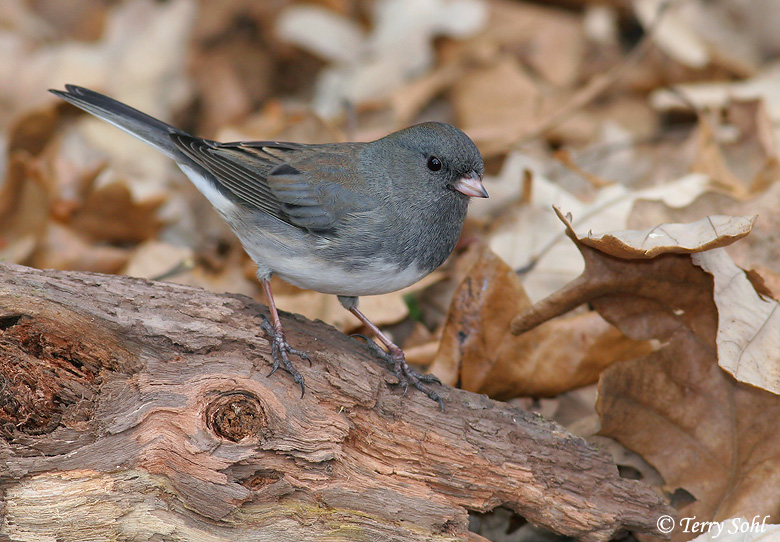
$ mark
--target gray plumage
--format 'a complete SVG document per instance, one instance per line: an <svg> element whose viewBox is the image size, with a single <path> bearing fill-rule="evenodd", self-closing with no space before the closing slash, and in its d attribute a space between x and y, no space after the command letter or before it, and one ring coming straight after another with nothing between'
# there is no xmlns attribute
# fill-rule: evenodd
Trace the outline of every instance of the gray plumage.
<svg viewBox="0 0 780 542"><path fill-rule="evenodd" d="M232 228L257 266L257 275L268 300L272 323L264 320L262 327L270 337L274 371L282 365L305 391L304 379L289 359L292 354L308 360L307 354L288 345L268 281L273 273L299 287L337 295L341 303L366 325L388 349L388 354L369 341L372 352L391 364L401 386L413 385L444 407L442 399L427 384L439 382L434 375L421 375L409 367L401 350L357 308L357 296L388 293L411 285L441 265L454 248L461 231L470 197L488 197L482 184L483 162L477 147L463 132L446 124L429 122L409 127L372 142L312 145L271 141L221 143L195 137L102 94L69 84L65 91L51 90L54 94L142 140L172 158Z"/></svg>
<svg viewBox="0 0 780 542"><path fill-rule="evenodd" d="M373 142L311 145L270 141L223 143L194 137L115 100L85 88L67 85L65 91L51 90L56 95L144 141L174 159L232 227L257 265L260 279L276 274L298 286L345 297L386 293L410 285L437 268L453 250L465 218L469 197L455 190L454 182L473 171L481 177L483 170L481 155L471 140L462 131L443 123L424 123L401 130ZM430 171L426 162L433 155L443 163L440 171Z"/></svg>

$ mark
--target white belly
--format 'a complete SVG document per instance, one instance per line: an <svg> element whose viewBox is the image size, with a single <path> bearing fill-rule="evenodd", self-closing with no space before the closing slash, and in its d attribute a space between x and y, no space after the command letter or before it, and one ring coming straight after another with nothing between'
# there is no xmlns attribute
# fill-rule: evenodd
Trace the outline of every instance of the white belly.
<svg viewBox="0 0 780 542"><path fill-rule="evenodd" d="M399 271L396 265L378 260L367 267L357 270L350 270L334 264L327 264L313 257L309 257L286 262L282 265L275 264L274 274L295 286L329 294L348 296L378 295L396 291L416 283L427 274L414 266Z"/></svg>

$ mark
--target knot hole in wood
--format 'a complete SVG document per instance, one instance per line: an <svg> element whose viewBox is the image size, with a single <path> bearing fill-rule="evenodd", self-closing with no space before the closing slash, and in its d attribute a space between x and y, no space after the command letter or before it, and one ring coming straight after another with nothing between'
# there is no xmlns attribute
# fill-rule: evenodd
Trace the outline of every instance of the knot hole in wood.
<svg viewBox="0 0 780 542"><path fill-rule="evenodd" d="M210 430L219 437L236 443L247 437L260 438L267 428L268 422L266 413L260 400L252 393L245 391L234 391L223 393L206 407L206 423Z"/></svg>

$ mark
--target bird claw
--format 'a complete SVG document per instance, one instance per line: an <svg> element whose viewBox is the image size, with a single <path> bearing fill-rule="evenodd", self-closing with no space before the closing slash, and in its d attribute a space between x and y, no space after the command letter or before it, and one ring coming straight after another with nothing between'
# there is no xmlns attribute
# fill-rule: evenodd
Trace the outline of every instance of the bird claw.
<svg viewBox="0 0 780 542"><path fill-rule="evenodd" d="M261 327L266 334L270 337L272 352L273 363L271 372L266 376L270 378L281 366L292 376L295 383L300 385L302 390L301 399L305 393L305 384L302 376L289 359L290 355L294 355L306 361L311 365L311 358L304 352L291 347L287 342L282 329L276 329L264 315L261 315L262 320Z"/></svg>
<svg viewBox="0 0 780 542"><path fill-rule="evenodd" d="M424 384L430 383L441 384L441 382L434 374L423 374L419 373L413 369L407 364L403 352L399 349L393 352L388 352L384 350L372 340L365 336L360 334L352 334L365 339L367 348L371 354L389 365L399 382L398 385L402 387L403 391L402 396L406 396L410 384L438 403L443 413L445 409L444 403L440 396Z"/></svg>

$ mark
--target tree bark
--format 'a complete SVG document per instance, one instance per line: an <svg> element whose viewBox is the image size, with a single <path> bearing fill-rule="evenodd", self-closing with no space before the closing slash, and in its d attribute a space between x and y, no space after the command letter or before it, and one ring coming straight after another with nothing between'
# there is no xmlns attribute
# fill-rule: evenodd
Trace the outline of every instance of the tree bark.
<svg viewBox="0 0 780 542"><path fill-rule="evenodd" d="M448 412L412 388L404 398L391 373L374 363L361 343L324 324L293 315L283 315L289 342L312 355L312 364L297 362L306 383L305 397L283 370L269 377L269 344L259 326L264 307L241 295L220 295L181 285L97 274L38 270L0 263L0 540L37 540L338 541L461 541L482 539L468 531L468 511L487 511L499 506L510 508L534 523L586 541L608 540L624 530L657 534L656 519L670 510L653 488L620 477L609 457L553 422L466 391L441 387Z"/></svg>

